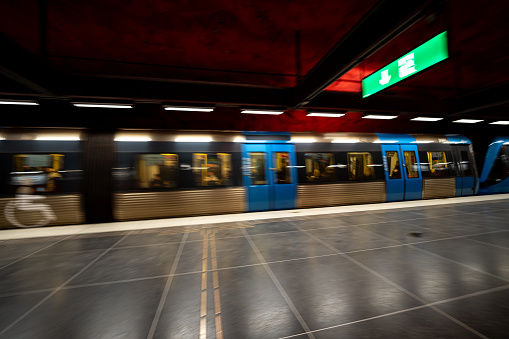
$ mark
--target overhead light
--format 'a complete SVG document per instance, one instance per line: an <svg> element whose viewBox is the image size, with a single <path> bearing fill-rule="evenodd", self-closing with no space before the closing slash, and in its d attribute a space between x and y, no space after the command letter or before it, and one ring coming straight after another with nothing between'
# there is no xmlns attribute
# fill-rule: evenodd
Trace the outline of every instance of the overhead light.
<svg viewBox="0 0 509 339"><path fill-rule="evenodd" d="M339 139L335 139L331 140L331 143L359 143L360 141L359 139L353 138L337 138Z"/></svg>
<svg viewBox="0 0 509 339"><path fill-rule="evenodd" d="M443 120L443 118L427 117L416 117L409 120L416 121L424 121L431 122Z"/></svg>
<svg viewBox="0 0 509 339"><path fill-rule="evenodd" d="M327 117L341 117L345 115L344 113L323 112L310 112L306 115L309 116Z"/></svg>
<svg viewBox="0 0 509 339"><path fill-rule="evenodd" d="M457 123L475 123L482 122L483 120L467 119L460 119L452 122Z"/></svg>
<svg viewBox="0 0 509 339"><path fill-rule="evenodd" d="M291 141L295 143L312 143L316 142L316 139L311 137L295 137L291 138Z"/></svg>
<svg viewBox="0 0 509 339"><path fill-rule="evenodd" d="M413 141L410 143L423 144L433 143L435 141L429 140L416 140L418 141Z"/></svg>
<svg viewBox="0 0 509 339"><path fill-rule="evenodd" d="M234 142L244 142L246 141L245 137L241 136L236 136L233 141Z"/></svg>
<svg viewBox="0 0 509 339"><path fill-rule="evenodd" d="M489 124L500 125L509 125L509 121L494 121L496 122L492 122Z"/></svg>
<svg viewBox="0 0 509 339"><path fill-rule="evenodd" d="M399 117L396 115L397 116L387 115L366 115L368 116L363 116L363 118L368 119L382 119L386 120L393 119Z"/></svg>
<svg viewBox="0 0 509 339"><path fill-rule="evenodd" d="M164 108L164 109L168 111L178 111L197 112L211 112L215 109L214 108L194 107L182 107L168 106Z"/></svg>
<svg viewBox="0 0 509 339"><path fill-rule="evenodd" d="M145 137L127 136L125 137L117 137L113 140L115 141L128 142L147 142L153 140L149 137Z"/></svg>
<svg viewBox="0 0 509 339"><path fill-rule="evenodd" d="M241 113L248 114L261 114L276 115L280 115L284 113L284 111L279 111L261 110L241 110Z"/></svg>
<svg viewBox="0 0 509 339"><path fill-rule="evenodd" d="M13 105L39 105L39 103L32 101L22 101L10 100L8 101L0 100L0 104Z"/></svg>
<svg viewBox="0 0 509 339"><path fill-rule="evenodd" d="M36 137L36 140L47 141L79 141L80 139L80 137L76 136L39 136L41 137Z"/></svg>
<svg viewBox="0 0 509 339"><path fill-rule="evenodd" d="M176 142L209 142L213 141L212 137L208 136L177 136L175 139Z"/></svg>
<svg viewBox="0 0 509 339"><path fill-rule="evenodd" d="M89 103L72 103L75 107L79 107L96 108L132 108L132 105L124 104L107 104Z"/></svg>

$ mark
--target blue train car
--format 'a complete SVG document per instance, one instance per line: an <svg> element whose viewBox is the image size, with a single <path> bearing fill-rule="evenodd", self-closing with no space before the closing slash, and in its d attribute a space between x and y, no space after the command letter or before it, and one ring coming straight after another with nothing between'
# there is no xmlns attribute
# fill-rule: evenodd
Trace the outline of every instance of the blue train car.
<svg viewBox="0 0 509 339"><path fill-rule="evenodd" d="M480 188L479 193L482 194L509 193L509 137L498 137L493 140L489 146L487 151L483 168L480 178Z"/></svg>
<svg viewBox="0 0 509 339"><path fill-rule="evenodd" d="M298 133L210 131L102 130L7 129L0 130L0 227L23 227L147 219L276 210L451 197L477 194L479 182L470 140L459 135L425 135L365 133ZM490 150L488 158L496 158L496 171L506 171L501 183L508 184L505 164L508 152L500 140L498 150ZM501 146L506 155L499 155Z"/></svg>

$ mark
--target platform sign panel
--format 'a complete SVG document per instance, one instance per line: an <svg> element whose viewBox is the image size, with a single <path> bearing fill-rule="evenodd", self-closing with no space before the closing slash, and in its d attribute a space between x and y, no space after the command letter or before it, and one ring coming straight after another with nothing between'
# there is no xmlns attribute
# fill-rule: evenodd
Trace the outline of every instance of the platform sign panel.
<svg viewBox="0 0 509 339"><path fill-rule="evenodd" d="M397 83L408 77L424 70L435 64L448 58L447 37L447 32L442 32L418 47L391 63L362 80L362 96L365 98Z"/></svg>

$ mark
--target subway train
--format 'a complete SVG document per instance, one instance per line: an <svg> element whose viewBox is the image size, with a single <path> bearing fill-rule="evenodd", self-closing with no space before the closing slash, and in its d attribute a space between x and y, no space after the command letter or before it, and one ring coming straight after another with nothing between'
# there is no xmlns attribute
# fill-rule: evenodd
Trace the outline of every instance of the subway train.
<svg viewBox="0 0 509 339"><path fill-rule="evenodd" d="M476 195L480 185L471 140L461 135L439 135L356 133L310 133L167 131L144 130L28 129L2 128L0 134L0 228L27 227L120 221L317 207ZM497 179L491 171L489 175L482 174L483 189L497 189L504 182L508 188L507 169L494 169L507 164L508 148L502 139L495 144L500 149L487 151L494 171L506 171L503 179Z"/></svg>
<svg viewBox="0 0 509 339"><path fill-rule="evenodd" d="M487 151L483 168L481 173L480 180L481 183L479 193L482 194L509 193L509 137L497 137L490 144Z"/></svg>

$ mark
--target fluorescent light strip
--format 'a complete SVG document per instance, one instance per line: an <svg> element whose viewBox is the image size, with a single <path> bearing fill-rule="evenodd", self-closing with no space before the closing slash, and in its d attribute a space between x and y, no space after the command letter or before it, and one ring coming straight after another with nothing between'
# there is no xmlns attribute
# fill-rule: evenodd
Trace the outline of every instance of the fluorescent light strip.
<svg viewBox="0 0 509 339"><path fill-rule="evenodd" d="M353 139L335 139L331 140L331 143L359 143L360 141L359 139L355 139L351 138Z"/></svg>
<svg viewBox="0 0 509 339"><path fill-rule="evenodd" d="M138 137L132 136L134 137L118 137L114 139L114 141L129 142L147 142L153 140L149 137Z"/></svg>
<svg viewBox="0 0 509 339"><path fill-rule="evenodd" d="M215 109L213 108L207 108L189 107L165 107L164 109L168 111L185 111L204 112L211 112Z"/></svg>
<svg viewBox="0 0 509 339"><path fill-rule="evenodd" d="M26 101L0 101L0 104L15 105L38 105L40 104L36 102Z"/></svg>
<svg viewBox="0 0 509 339"><path fill-rule="evenodd" d="M236 136L233 141L234 142L244 142L246 141L245 137L240 136Z"/></svg>
<svg viewBox="0 0 509 339"><path fill-rule="evenodd" d="M489 124L500 125L509 125L509 121L496 121Z"/></svg>
<svg viewBox="0 0 509 339"><path fill-rule="evenodd" d="M179 136L175 138L176 143L177 142L209 142L213 141L212 137L208 136Z"/></svg>
<svg viewBox="0 0 509 339"><path fill-rule="evenodd" d="M346 114L340 113L335 113L317 112L311 112L306 116L310 116L327 117L341 117L345 115Z"/></svg>
<svg viewBox="0 0 509 339"><path fill-rule="evenodd" d="M75 107L79 107L96 108L132 108L132 105L111 104L96 104L78 103L72 103Z"/></svg>
<svg viewBox="0 0 509 339"><path fill-rule="evenodd" d="M308 137L310 138L302 137L296 137L291 139L291 141L295 143L312 143L316 142L316 139L314 138Z"/></svg>
<svg viewBox="0 0 509 339"><path fill-rule="evenodd" d="M416 117L409 120L416 121L422 121L433 122L443 120L443 118L426 117Z"/></svg>
<svg viewBox="0 0 509 339"><path fill-rule="evenodd" d="M452 122L457 123L475 123L482 122L483 120L467 119L460 119Z"/></svg>
<svg viewBox="0 0 509 339"><path fill-rule="evenodd" d="M387 120L397 118L398 116L379 115L378 115L368 115L363 117L363 118L368 119L383 119Z"/></svg>
<svg viewBox="0 0 509 339"><path fill-rule="evenodd" d="M36 137L36 140L45 141L76 141L80 140L80 138L75 136L43 136L39 137Z"/></svg>
<svg viewBox="0 0 509 339"><path fill-rule="evenodd" d="M284 111L274 111L256 110L241 110L241 113L248 114L261 114L276 115L280 115L284 113Z"/></svg>

